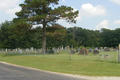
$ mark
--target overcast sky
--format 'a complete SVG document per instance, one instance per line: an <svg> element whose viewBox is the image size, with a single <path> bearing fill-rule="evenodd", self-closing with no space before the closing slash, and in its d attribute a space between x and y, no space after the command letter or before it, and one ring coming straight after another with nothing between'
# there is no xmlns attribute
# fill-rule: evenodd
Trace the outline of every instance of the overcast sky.
<svg viewBox="0 0 120 80"><path fill-rule="evenodd" d="M79 12L79 16L80 17L76 18L77 22L76 24L70 24L63 20L59 20L58 22L62 25L68 28L69 27L73 27L75 26L84 28L94 30L100 30L101 28L105 28L115 30L116 28L120 28L120 0L60 0L59 3L59 5L63 5L70 6L74 8L74 10L78 10ZM24 0L0 0L0 23L4 22L5 20L9 20L9 21L16 17L15 15L15 11L16 12L20 11L21 7L20 9L19 4L24 2Z"/></svg>

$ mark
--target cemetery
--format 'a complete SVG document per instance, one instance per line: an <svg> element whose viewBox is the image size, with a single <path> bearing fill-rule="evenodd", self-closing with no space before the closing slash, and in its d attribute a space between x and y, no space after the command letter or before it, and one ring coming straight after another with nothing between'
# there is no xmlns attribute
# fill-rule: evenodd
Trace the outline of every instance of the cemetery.
<svg viewBox="0 0 120 80"><path fill-rule="evenodd" d="M2 21L0 25L0 61L6 62L19 65L26 66L43 70L47 70L47 71L72 74L92 76L120 76L120 27L113 30L112 25L117 27L119 23L119 20L110 18L115 21L111 23L110 24L109 20L105 20L104 16L109 16L111 15L106 15L106 11L110 10L108 5L102 4L97 5L93 6L93 2L89 3L81 3L81 8L74 7L68 6L67 1L63 0L22 0L22 3L19 4L20 10L16 10L12 11L20 1L17 1L15 6L12 6L13 9L9 9L12 7L5 7L4 0L2 3L3 8L7 9L0 12L6 13L6 15L12 15L13 11L16 16L13 20L11 16L11 21ZM113 6L112 2L116 3L115 0L111 0L106 3L111 3ZM96 25L96 30L91 30L95 28L91 28L94 24ZM109 12L113 12L108 14L114 15L114 14L114 10ZM93 22L88 22L93 25L88 25L87 21L91 21ZM61 19L65 20L65 22L60 21L58 20L63 20ZM4 15L1 19L6 18ZM61 4L62 3L66 4L65 6ZM102 18L104 21L100 22L99 21L101 21ZM91 29L86 29L86 27L88 27ZM112 28L112 29L109 29L109 26ZM69 25L65 23L70 23ZM89 6L92 6L90 9ZM19 12L14 12L14 11L18 11ZM98 16L98 21L95 19L97 19ZM78 27L76 26L78 23ZM81 10L76 10L79 9ZM82 21L84 22L79 22ZM109 25L108 24L109 21Z"/></svg>
<svg viewBox="0 0 120 80"><path fill-rule="evenodd" d="M71 58L70 60L78 60L85 61L83 60L92 61L97 61L95 60L101 61L114 62L118 63L116 62L120 62L118 60L118 53L119 55L118 51L119 52L118 50L114 50L108 51L108 49L103 49L105 50L101 49L101 50L97 48L93 49L79 49L81 48L77 49L71 48L68 46L64 47L65 48L61 47L56 48L54 47L50 49L46 49L45 51L47 52L44 54L42 53L42 49L36 49L32 47L24 49L17 48L15 49L0 49L0 53L4 54L19 55L28 56L32 56L36 57L34 56L43 57L55 59L65 60L69 60L69 58ZM75 51L78 50L77 52Z"/></svg>
<svg viewBox="0 0 120 80"><path fill-rule="evenodd" d="M11 49L0 49L0 61L5 61L11 63L16 64L16 63L20 65L32 67L40 69L47 70L51 71L51 70L55 72L63 72L68 73L68 72L77 74L90 75L90 74L94 76L95 75L99 76L103 75L108 76L119 76L118 71L117 69L120 67L119 63L120 61L119 56L120 58L119 52L118 50L114 50L110 49L110 51L104 51L104 48L85 48L80 48L82 47L77 48L66 46L62 47L58 46L60 47L50 47L50 49L46 49L45 51L47 52L44 54L42 52L42 48L37 49L33 47L28 48L24 49L19 48ZM117 68L113 68L115 67L113 66L111 66L111 64L117 66ZM79 73L79 71L82 71L86 73ZM101 68L101 65L104 65L104 68ZM99 68L101 71L103 72L99 72ZM110 72L114 70L116 72ZM92 73L92 74L88 72L88 71L92 72ZM107 73L102 73L105 71ZM96 71L97 72L94 72L92 71ZM112 67L107 67L110 66ZM97 66L97 70L96 69ZM79 51L76 51L77 50Z"/></svg>
<svg viewBox="0 0 120 80"><path fill-rule="evenodd" d="M46 49L46 53L44 54L40 53L42 52L42 49L29 48L23 49L18 48L14 49L0 49L0 61L3 61L15 64L17 63L19 65L27 66L40 69L52 71L57 72L61 72L77 74L90 75L90 74L94 76L94 75L101 76L119 76L118 72L119 72L118 70L120 66L118 62L118 51L111 51L107 52L103 50L98 52L100 53L98 54L97 52L95 56L91 51L91 53L87 51L90 49L80 49L80 51L76 52L75 51L75 50L64 48L63 49L59 48L52 48L52 53L48 51L50 51L50 49ZM82 53L79 55L78 56L79 52L85 52L82 50L84 50L88 53ZM104 68L102 68L100 67L104 65ZM59 51L60 49L60 53L59 55ZM80 73L78 72L83 71ZM70 57L71 59L71 60L69 59ZM115 70L114 71L114 72L111 71ZM90 73L88 72L89 70L90 72ZM100 69L101 71L98 70ZM54 54L53 52L54 50ZM102 56L103 54L103 57ZM103 62L102 60L103 59ZM115 66L112 66L113 65ZM111 67L108 67L109 66ZM85 73L82 73L83 72Z"/></svg>

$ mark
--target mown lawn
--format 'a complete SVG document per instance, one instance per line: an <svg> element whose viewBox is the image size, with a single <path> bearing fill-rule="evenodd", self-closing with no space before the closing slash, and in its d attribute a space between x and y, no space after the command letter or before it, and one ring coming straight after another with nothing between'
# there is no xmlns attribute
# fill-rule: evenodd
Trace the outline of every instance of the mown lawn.
<svg viewBox="0 0 120 80"><path fill-rule="evenodd" d="M15 55L7 54L0 54L0 61L2 61L10 63L19 65L32 67L34 68L38 68L38 69L50 71L63 73L74 74L82 75L93 76L120 76L120 63L112 62L102 62L102 60L81 60L77 59L79 58L78 56L79 55L75 55L71 57L75 60L69 60L69 58L65 59L64 58L62 59L58 56L63 54L58 54L57 56L57 54L53 56L53 55L46 55L44 58L42 54L42 58L40 55L32 56ZM57 59L54 59L54 57L57 58ZM47 56L49 56L49 57L48 59ZM66 54L62 55L65 56L65 55ZM61 59L58 59L59 57ZM50 56L52 57L51 59ZM78 57L74 57L76 56ZM92 54L91 55L92 57Z"/></svg>

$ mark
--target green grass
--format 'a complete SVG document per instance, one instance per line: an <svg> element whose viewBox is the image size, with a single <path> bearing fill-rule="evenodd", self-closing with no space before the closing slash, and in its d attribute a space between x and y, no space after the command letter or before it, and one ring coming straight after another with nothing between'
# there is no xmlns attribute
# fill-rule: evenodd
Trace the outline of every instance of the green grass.
<svg viewBox="0 0 120 80"><path fill-rule="evenodd" d="M73 60L69 60L69 56L67 52L66 51L62 51L64 52L61 52L61 54L56 53L56 55L48 54L50 55L46 54L44 59L44 55L36 55L36 56L32 54L32 55L27 56L6 54L0 54L0 61L8 62L11 63L24 66L27 66L40 69L50 71L63 73L74 74L82 75L93 76L120 76L120 63L113 62L109 61L104 61L103 63L100 57L100 60L98 59L99 55L96 55L96 56L92 54L86 56L82 55L74 54L76 55L71 55L72 59ZM82 58L84 59L81 59ZM99 60L96 60L97 59Z"/></svg>
<svg viewBox="0 0 120 80"><path fill-rule="evenodd" d="M38 53L37 52L35 56L35 52L34 54L32 53L33 54L29 53L28 55L30 56L43 57L52 59L63 60L69 60L70 59L69 52L70 51L61 51L60 53L58 52L54 54L45 54L45 55ZM101 61L102 59L102 52L99 53L101 54L95 55L91 53L88 54L90 55L78 55L78 53L74 54L75 55L71 54L71 60L76 60L77 61L81 60L84 61L82 60L87 61L95 61L96 60ZM118 60L117 51L112 51L114 52L110 51L112 52L103 52L103 61L113 62L117 62ZM104 57L107 53L109 56L105 57Z"/></svg>

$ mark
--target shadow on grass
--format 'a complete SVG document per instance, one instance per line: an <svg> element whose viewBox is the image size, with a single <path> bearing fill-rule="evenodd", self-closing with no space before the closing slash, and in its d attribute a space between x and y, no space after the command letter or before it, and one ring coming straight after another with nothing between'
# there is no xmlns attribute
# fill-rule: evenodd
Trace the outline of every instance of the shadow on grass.
<svg viewBox="0 0 120 80"><path fill-rule="evenodd" d="M3 54L2 57L6 57L15 56L19 56L15 54Z"/></svg>
<svg viewBox="0 0 120 80"><path fill-rule="evenodd" d="M100 60L95 60L96 62L100 62L109 63L116 64L120 64L120 62L112 61L106 61L102 60L104 61Z"/></svg>

